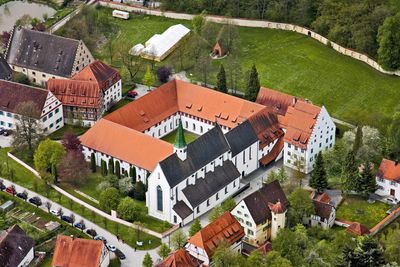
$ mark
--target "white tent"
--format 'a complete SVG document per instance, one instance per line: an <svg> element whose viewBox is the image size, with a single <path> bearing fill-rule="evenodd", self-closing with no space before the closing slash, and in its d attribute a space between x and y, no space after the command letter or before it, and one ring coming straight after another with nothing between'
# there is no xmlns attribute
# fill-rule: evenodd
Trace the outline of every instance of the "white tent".
<svg viewBox="0 0 400 267"><path fill-rule="evenodd" d="M138 44L134 46L129 50L129 54L136 56L140 55L142 52L144 48L144 46L142 44Z"/></svg>

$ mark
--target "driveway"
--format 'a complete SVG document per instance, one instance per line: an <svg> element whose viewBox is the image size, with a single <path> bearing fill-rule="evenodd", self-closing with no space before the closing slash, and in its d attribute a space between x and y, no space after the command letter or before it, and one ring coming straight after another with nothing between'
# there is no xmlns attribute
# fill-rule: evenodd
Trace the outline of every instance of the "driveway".
<svg viewBox="0 0 400 267"><path fill-rule="evenodd" d="M137 250L136 253L133 248L124 243L118 241L115 235L104 229L96 224L60 205L50 200L45 197L27 189L19 185L13 183L4 179L4 185L8 187L14 184L17 192L23 192L25 189L28 193L28 198L36 196L40 197L42 201L43 205L39 207L41 209L47 212L47 209L44 204L48 200L52 205L51 209L59 209L60 207L64 210L64 215L70 216L68 215L75 214L75 222L84 221L87 228L91 228L95 230L97 234L106 238L109 243L115 245L119 249L126 255L126 259L120 262L122 267L141 267L144 256L146 252L149 252L154 262L159 258L157 254L157 249L146 251L141 251ZM113 256L112 254L109 256Z"/></svg>

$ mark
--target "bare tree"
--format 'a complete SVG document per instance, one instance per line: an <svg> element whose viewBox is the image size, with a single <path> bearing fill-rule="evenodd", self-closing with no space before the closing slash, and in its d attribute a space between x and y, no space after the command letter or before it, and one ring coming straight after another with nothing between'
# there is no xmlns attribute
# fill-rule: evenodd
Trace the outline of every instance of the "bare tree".
<svg viewBox="0 0 400 267"><path fill-rule="evenodd" d="M112 66L113 62L113 57L115 53L114 48L114 42L112 38L109 38L111 39L107 42L106 46L109 58L110 58L110 63Z"/></svg>
<svg viewBox="0 0 400 267"><path fill-rule="evenodd" d="M144 65L144 60L139 56L130 54L129 52L129 48L125 47L120 50L119 55L121 61L123 66L124 66L129 73L130 77L130 79L133 83L133 81L136 76L143 68L145 64Z"/></svg>
<svg viewBox="0 0 400 267"><path fill-rule="evenodd" d="M72 227L74 223L76 218L75 219L75 215L73 213L70 215L71 221L71 222Z"/></svg>
<svg viewBox="0 0 400 267"><path fill-rule="evenodd" d="M13 136L12 145L13 149L22 149L27 146L30 156L33 156L34 148L39 142L42 138L44 133L41 124L39 120L41 113L41 111L34 102L30 101L19 104L16 108L16 124L16 130Z"/></svg>
<svg viewBox="0 0 400 267"><path fill-rule="evenodd" d="M199 59L199 63L195 66L198 72L201 74L203 83L206 87L207 86L208 78L209 73L211 69L211 59L209 55L207 54L201 54Z"/></svg>
<svg viewBox="0 0 400 267"><path fill-rule="evenodd" d="M47 209L49 213L52 206L52 203L48 201L45 202L45 206Z"/></svg>

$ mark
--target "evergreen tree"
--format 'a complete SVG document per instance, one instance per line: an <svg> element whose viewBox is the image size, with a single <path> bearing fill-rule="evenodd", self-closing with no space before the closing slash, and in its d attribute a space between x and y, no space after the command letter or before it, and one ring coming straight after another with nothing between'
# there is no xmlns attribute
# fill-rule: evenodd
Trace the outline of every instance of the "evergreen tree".
<svg viewBox="0 0 400 267"><path fill-rule="evenodd" d="M360 176L360 183L362 187L362 193L366 196L368 196L368 194L375 192L377 186L376 184L376 180L374 175L372 172L370 163L368 161L364 163L364 167L362 172Z"/></svg>
<svg viewBox="0 0 400 267"><path fill-rule="evenodd" d="M353 191L351 190L357 191L358 187L359 174L358 169L358 165L356 161L354 152L353 151L349 151L346 157L345 164L343 168L342 175L344 179L343 186L344 184L344 189L347 191Z"/></svg>
<svg viewBox="0 0 400 267"><path fill-rule="evenodd" d="M91 153L91 169L94 174L96 171L96 163L95 154L93 153Z"/></svg>
<svg viewBox="0 0 400 267"><path fill-rule="evenodd" d="M366 237L360 239L356 248L345 247L342 254L340 258L339 264L336 266L355 266L370 267L381 266L385 264L384 254L381 246L378 241L371 237Z"/></svg>
<svg viewBox="0 0 400 267"><path fill-rule="evenodd" d="M150 88L150 87L154 84L155 80L152 72L150 68L150 66L148 66L146 70L146 72L144 76L142 81L144 85L148 86L149 90Z"/></svg>
<svg viewBox="0 0 400 267"><path fill-rule="evenodd" d="M168 256L171 251L171 249L164 243L162 243L158 250L158 254L163 260Z"/></svg>
<svg viewBox="0 0 400 267"><path fill-rule="evenodd" d="M112 158L110 158L108 164L108 172L109 174L113 174L115 173L114 170L114 162Z"/></svg>
<svg viewBox="0 0 400 267"><path fill-rule="evenodd" d="M145 255L144 260L143 258L142 266L145 267L152 267L153 265L153 261L149 253L147 252Z"/></svg>
<svg viewBox="0 0 400 267"><path fill-rule="evenodd" d="M313 172L312 171L310 182L310 186L317 190L317 192L321 192L325 190L328 186L327 177L323 159L322 152L319 152L316 158L316 159Z"/></svg>
<svg viewBox="0 0 400 267"><path fill-rule="evenodd" d="M115 166L115 174L120 180L121 176L121 172L120 165L119 161L116 161Z"/></svg>
<svg viewBox="0 0 400 267"><path fill-rule="evenodd" d="M135 183L134 190L134 198L141 201L145 200L145 194L146 190L144 185L143 182L139 181Z"/></svg>
<svg viewBox="0 0 400 267"><path fill-rule="evenodd" d="M57 182L58 180L58 173L57 168L55 164L52 164L51 169L51 175L53 176L54 182Z"/></svg>
<svg viewBox="0 0 400 267"><path fill-rule="evenodd" d="M103 160L101 160L101 173L103 177L107 176L107 169L106 162Z"/></svg>
<svg viewBox="0 0 400 267"><path fill-rule="evenodd" d="M129 175L132 179L132 183L135 184L136 182L136 169L135 167L131 167L130 170Z"/></svg>
<svg viewBox="0 0 400 267"><path fill-rule="evenodd" d="M247 83L246 94L246 99L250 101L255 101L257 96L260 89L260 83L257 70L255 65L254 63L250 71Z"/></svg>
<svg viewBox="0 0 400 267"><path fill-rule="evenodd" d="M357 155L358 150L359 150L362 145L362 137L363 139L362 127L360 126L358 126L356 130L355 141L354 139L353 149L354 155Z"/></svg>
<svg viewBox="0 0 400 267"><path fill-rule="evenodd" d="M202 227L199 219L198 218L194 220L191 225L189 231L189 235L190 237L194 235L196 233L202 229Z"/></svg>
<svg viewBox="0 0 400 267"><path fill-rule="evenodd" d="M220 68L217 77L217 87L218 91L225 93L227 93L228 92L226 80L226 75L225 70L223 65L221 63Z"/></svg>

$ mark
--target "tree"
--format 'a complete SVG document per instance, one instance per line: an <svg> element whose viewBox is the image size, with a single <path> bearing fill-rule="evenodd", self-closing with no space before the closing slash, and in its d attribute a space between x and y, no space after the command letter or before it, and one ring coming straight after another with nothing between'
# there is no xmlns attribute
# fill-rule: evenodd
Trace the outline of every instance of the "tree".
<svg viewBox="0 0 400 267"><path fill-rule="evenodd" d="M140 220L144 214L145 212L142 207L129 197L125 197L120 201L118 205L117 210L119 217L125 220L132 221Z"/></svg>
<svg viewBox="0 0 400 267"><path fill-rule="evenodd" d="M399 244L400 236L400 232L399 230L391 229L386 236L388 237L383 241L385 249L385 258L390 262L395 262L400 263L400 248Z"/></svg>
<svg viewBox="0 0 400 267"><path fill-rule="evenodd" d="M114 42L112 38L106 43L106 48L110 61L111 66L113 63L113 58L115 53L114 46Z"/></svg>
<svg viewBox="0 0 400 267"><path fill-rule="evenodd" d="M186 244L187 240L187 238L183 231L180 229L179 229L173 233L171 239L172 247L176 250L180 249L181 248Z"/></svg>
<svg viewBox="0 0 400 267"><path fill-rule="evenodd" d="M84 123L83 125L83 120L82 113L78 110L76 117L75 126L76 127L80 128L83 127Z"/></svg>
<svg viewBox="0 0 400 267"><path fill-rule="evenodd" d="M118 181L118 188L121 194L126 195L132 195L133 193L134 185L132 183L132 179L130 177L126 177L121 179Z"/></svg>
<svg viewBox="0 0 400 267"><path fill-rule="evenodd" d="M322 152L319 152L316 158L313 173L312 171L310 182L310 186L317 190L317 192L321 192L327 189L328 185L325 168Z"/></svg>
<svg viewBox="0 0 400 267"><path fill-rule="evenodd" d="M288 198L290 205L288 212L289 222L289 224L293 226L300 223L300 225L303 221L303 218L306 218L310 216L314 211L314 207L311 199L308 192L307 191L300 188L297 188L290 194Z"/></svg>
<svg viewBox="0 0 400 267"><path fill-rule="evenodd" d="M135 167L131 167L129 171L129 175L132 179L132 183L135 184L136 182L136 169Z"/></svg>
<svg viewBox="0 0 400 267"><path fill-rule="evenodd" d="M52 203L48 201L45 202L45 206L47 209L49 213L52 206Z"/></svg>
<svg viewBox="0 0 400 267"><path fill-rule="evenodd" d="M388 154L391 159L395 160L400 161L400 112L396 112L393 116L390 124L388 128L388 141L387 139L388 147Z"/></svg>
<svg viewBox="0 0 400 267"><path fill-rule="evenodd" d="M74 214L73 213L70 215L71 221L71 225L72 227L76 219Z"/></svg>
<svg viewBox="0 0 400 267"><path fill-rule="evenodd" d="M84 158L83 152L75 151L69 151L60 165L59 170L59 174L62 181L72 184L77 185L84 183L90 171Z"/></svg>
<svg viewBox="0 0 400 267"><path fill-rule="evenodd" d="M398 30L400 27L400 11L395 16L387 17L382 25L379 29L378 36L379 47L378 52L378 62L386 69L391 70L395 70L400 69L400 37L398 34Z"/></svg>
<svg viewBox="0 0 400 267"><path fill-rule="evenodd" d="M196 218L192 223L189 229L189 235L190 237L194 235L196 233L202 229L201 223L199 218Z"/></svg>
<svg viewBox="0 0 400 267"><path fill-rule="evenodd" d="M125 70L128 72L130 79L131 82L133 82L138 73L143 69L145 61L139 56L137 55L132 55L130 52L131 47L127 45L122 47L120 50L119 57Z"/></svg>
<svg viewBox="0 0 400 267"><path fill-rule="evenodd" d="M164 83L168 82L170 75L171 77L171 72L170 68L166 67L163 66L163 67L158 68L157 72L157 76L158 80L162 83Z"/></svg>
<svg viewBox="0 0 400 267"><path fill-rule="evenodd" d="M145 187L142 181L139 181L135 183L134 190L134 198L141 201L145 200Z"/></svg>
<svg viewBox="0 0 400 267"><path fill-rule="evenodd" d="M13 134L12 147L16 150L22 151L26 147L28 150L28 156L32 158L34 149L39 142L43 136L43 130L39 121L32 115L36 115L40 116L41 111L33 101L29 101L18 104L15 110L15 113L20 115L15 116L16 122L16 129Z"/></svg>
<svg viewBox="0 0 400 267"><path fill-rule="evenodd" d="M61 142L64 147L67 151L74 150L82 152L83 150L83 146L82 148L81 142L78 136L72 132L66 132Z"/></svg>
<svg viewBox="0 0 400 267"><path fill-rule="evenodd" d="M195 66L196 71L200 74L202 79L203 85L207 86L208 81L208 77L211 67L211 59L209 55L205 53L202 53L199 55L198 62Z"/></svg>
<svg viewBox="0 0 400 267"><path fill-rule="evenodd" d="M142 266L145 267L152 267L153 265L153 261L149 253L147 251L146 253L143 260Z"/></svg>
<svg viewBox="0 0 400 267"><path fill-rule="evenodd" d="M310 242L308 238L307 231L303 225L296 225L293 231L287 228L280 230L274 242L274 250L280 253L282 257L288 259L293 265L298 266L303 266L302 264L304 261L307 251L310 246Z"/></svg>
<svg viewBox="0 0 400 267"><path fill-rule="evenodd" d="M142 83L147 86L149 90L150 88L154 83L155 82L153 74L151 70L150 66L147 66L147 68L143 78Z"/></svg>
<svg viewBox="0 0 400 267"><path fill-rule="evenodd" d="M353 151L349 151L346 157L345 164L343 168L342 177L344 177L344 188L348 191L353 191L351 190L357 191L361 191L360 188L358 181L359 181L359 177L358 164L355 159L355 156Z"/></svg>
<svg viewBox="0 0 400 267"><path fill-rule="evenodd" d="M228 93L228 91L226 81L226 76L224 67L221 63L220 68L217 77L217 90L224 93Z"/></svg>
<svg viewBox="0 0 400 267"><path fill-rule="evenodd" d="M171 251L171 249L164 243L162 243L158 250L158 254L163 260L168 256Z"/></svg>
<svg viewBox="0 0 400 267"><path fill-rule="evenodd" d="M227 211L231 211L232 210L236 207L236 203L234 199L231 196L229 197L221 204L222 212L223 213Z"/></svg>
<svg viewBox="0 0 400 267"><path fill-rule="evenodd" d="M217 206L215 207L211 210L211 211L208 216L208 219L210 223L214 221L223 214L221 206Z"/></svg>
<svg viewBox="0 0 400 267"><path fill-rule="evenodd" d="M363 137L362 127L358 126L356 130L355 140L354 141L353 148L353 152L356 156L358 152L362 145Z"/></svg>
<svg viewBox="0 0 400 267"><path fill-rule="evenodd" d="M260 83L257 70L255 65L254 63L249 73L247 82L246 93L246 99L250 101L255 101L257 97L258 93L260 89Z"/></svg>
<svg viewBox="0 0 400 267"><path fill-rule="evenodd" d="M51 173L52 166L57 166L61 161L65 154L65 151L63 146L57 142L53 141L49 139L46 139L40 143L34 155L34 164L36 169L42 174Z"/></svg>
<svg viewBox="0 0 400 267"><path fill-rule="evenodd" d="M205 9L201 14L197 15L192 18L192 24L194 33L198 34L196 35L201 35L203 27L205 23L205 19L206 13Z"/></svg>
<svg viewBox="0 0 400 267"><path fill-rule="evenodd" d="M362 192L366 197L370 194L376 191L377 187L376 180L375 176L372 171L373 170L373 166L370 162L366 161L363 165L362 171L359 177L360 177L360 187L362 190Z"/></svg>
<svg viewBox="0 0 400 267"><path fill-rule="evenodd" d="M243 77L242 68L240 62L240 58L239 51L237 50L233 52L232 52L227 59L227 62L226 67L229 85L229 86L236 94L236 90L238 90L241 85L241 82Z"/></svg>
<svg viewBox="0 0 400 267"><path fill-rule="evenodd" d="M107 169L106 162L103 160L101 160L101 173L103 177L107 175Z"/></svg>
<svg viewBox="0 0 400 267"><path fill-rule="evenodd" d="M272 251L268 253L265 259L266 261L266 266L271 267L292 267L292 266L291 262L287 259L283 257L276 251ZM251 266L255 266L257 265L253 265Z"/></svg>
<svg viewBox="0 0 400 267"><path fill-rule="evenodd" d="M115 163L115 172L116 176L120 179L121 177L121 173L120 162L117 160Z"/></svg>
<svg viewBox="0 0 400 267"><path fill-rule="evenodd" d="M114 162L113 158L110 158L108 164L108 173L111 174L115 174L114 169Z"/></svg>
<svg viewBox="0 0 400 267"><path fill-rule="evenodd" d="M217 245L217 246L214 251L212 260L213 262L213 266L218 267L223 267L227 266L234 267L238 267L243 266L244 263L243 258L239 253L231 249L227 243L223 242L222 242Z"/></svg>
<svg viewBox="0 0 400 267"><path fill-rule="evenodd" d="M91 153L91 169L92 173L95 173L97 168L96 164L96 160L95 155L94 153Z"/></svg>
<svg viewBox="0 0 400 267"><path fill-rule="evenodd" d="M116 188L110 187L100 193L99 202L100 207L106 211L109 212L112 210L116 210L118 207L120 200L120 196L118 191Z"/></svg>

